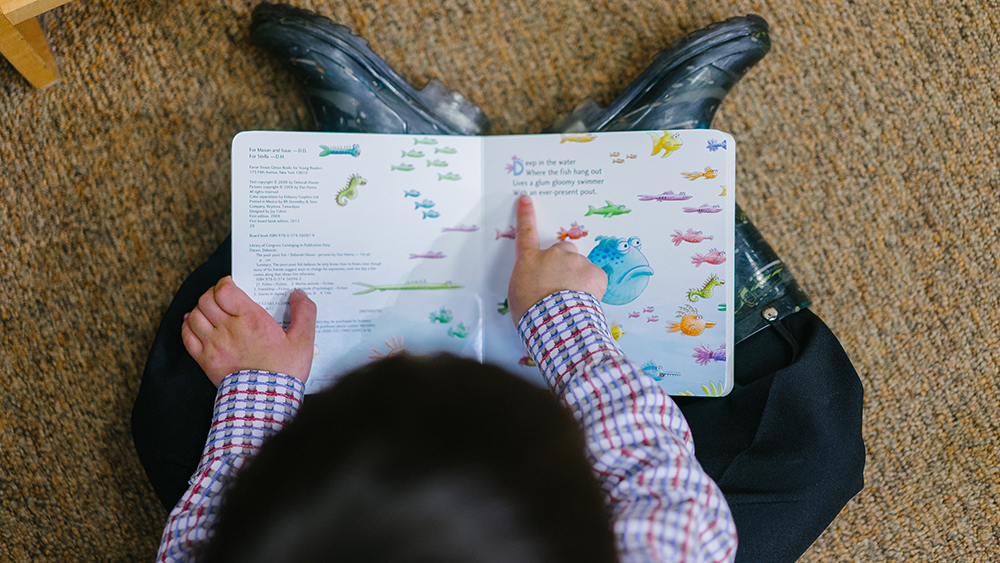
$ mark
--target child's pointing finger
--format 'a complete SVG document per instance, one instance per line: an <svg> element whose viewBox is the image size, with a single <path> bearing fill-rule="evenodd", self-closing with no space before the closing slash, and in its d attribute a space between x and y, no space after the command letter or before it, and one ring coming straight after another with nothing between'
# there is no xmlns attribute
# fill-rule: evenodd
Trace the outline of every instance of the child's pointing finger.
<svg viewBox="0 0 1000 563"><path fill-rule="evenodd" d="M518 256L528 250L539 250L540 246L540 242L537 230L535 212L531 198L527 195L523 195L518 199L517 212L517 223L515 247Z"/></svg>

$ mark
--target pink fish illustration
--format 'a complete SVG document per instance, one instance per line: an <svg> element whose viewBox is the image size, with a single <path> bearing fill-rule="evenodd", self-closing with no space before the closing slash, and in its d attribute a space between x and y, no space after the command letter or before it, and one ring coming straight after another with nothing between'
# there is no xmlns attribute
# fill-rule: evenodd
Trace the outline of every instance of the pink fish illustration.
<svg viewBox="0 0 1000 563"><path fill-rule="evenodd" d="M442 232L474 232L478 231L478 227L476 225L468 226L461 224L455 227L448 227L442 228Z"/></svg>
<svg viewBox="0 0 1000 563"><path fill-rule="evenodd" d="M684 213L697 213L701 214L708 213L718 213L722 211L722 207L718 205L710 205L706 203L701 206L696 208L688 207L683 208Z"/></svg>
<svg viewBox="0 0 1000 563"><path fill-rule="evenodd" d="M647 317L647 323L650 322L658 322L659 320L658 316L657 315L654 315Z"/></svg>
<svg viewBox="0 0 1000 563"><path fill-rule="evenodd" d="M683 191L676 195L671 189L660 194L652 195L639 195L639 201L684 201L692 198L694 196L688 195Z"/></svg>
<svg viewBox="0 0 1000 563"><path fill-rule="evenodd" d="M704 255L697 253L692 257L692 264L698 267L703 263L708 263L714 265L718 265L724 263L726 260L725 252L719 250L713 247L708 253Z"/></svg>
<svg viewBox="0 0 1000 563"><path fill-rule="evenodd" d="M693 349L696 352L692 356L697 364L703 366L714 360L715 362L726 361L726 345L722 344L718 349L713 350L708 346L703 344Z"/></svg>
<svg viewBox="0 0 1000 563"><path fill-rule="evenodd" d="M652 306L648 306L650 307L645 307L643 310L644 313L653 313L654 311L654 307Z"/></svg>
<svg viewBox="0 0 1000 563"><path fill-rule="evenodd" d="M409 256L410 259L426 258L429 259L441 259L447 257L441 252L430 252L423 254L415 254L411 253Z"/></svg>
<svg viewBox="0 0 1000 563"><path fill-rule="evenodd" d="M574 222L573 222L570 229L568 231L561 228L557 234L557 238L561 241L565 241L567 238L575 240L587 235L588 231L584 230L585 227Z"/></svg>
<svg viewBox="0 0 1000 563"><path fill-rule="evenodd" d="M628 315L629 318L636 318L640 317L640 313L637 311L633 311L635 312L630 312Z"/></svg>
<svg viewBox="0 0 1000 563"><path fill-rule="evenodd" d="M496 229L496 236L495 240L499 240L500 238L504 238L515 239L516 231L515 227L511 226L506 232L501 233L499 229Z"/></svg>
<svg viewBox="0 0 1000 563"><path fill-rule="evenodd" d="M682 234L680 230L675 230L674 234L671 237L673 243L678 247L683 242L698 243L707 240L713 240L714 235L704 236L701 231L695 231L689 228L687 232Z"/></svg>

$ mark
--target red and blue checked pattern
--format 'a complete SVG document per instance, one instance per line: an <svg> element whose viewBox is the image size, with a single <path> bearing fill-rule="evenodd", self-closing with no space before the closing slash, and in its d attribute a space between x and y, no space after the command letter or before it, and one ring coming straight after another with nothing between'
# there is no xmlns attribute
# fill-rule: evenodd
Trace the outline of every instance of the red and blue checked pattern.
<svg viewBox="0 0 1000 563"><path fill-rule="evenodd" d="M553 294L531 308L519 322L518 330L551 389L571 411L584 430L588 456L612 509L613 526L621 562L721 562L734 560L737 546L736 530L728 504L715 482L705 473L695 457L689 427L677 405L640 367L626 358L613 339L599 302L589 294L565 291Z"/></svg>
<svg viewBox="0 0 1000 563"><path fill-rule="evenodd" d="M163 534L157 558L158 562L196 561L200 552L212 536L212 528L217 518L223 495L231 479L248 458L255 454L265 439L275 433L295 416L304 394L304 384L297 379L283 374L250 370L237 372L224 377L216 396L213 420L198 469L189 481L190 487L171 512Z"/></svg>

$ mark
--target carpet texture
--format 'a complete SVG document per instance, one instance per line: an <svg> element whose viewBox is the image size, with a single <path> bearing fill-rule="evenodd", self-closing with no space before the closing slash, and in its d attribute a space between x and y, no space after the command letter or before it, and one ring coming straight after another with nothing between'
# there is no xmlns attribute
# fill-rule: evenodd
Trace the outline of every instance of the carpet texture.
<svg viewBox="0 0 1000 563"><path fill-rule="evenodd" d="M420 86L433 76L466 94L494 119L493 133L538 132L587 95L607 104L668 42L715 20L756 12L771 23L773 50L728 96L714 123L738 139L739 201L811 295L815 310L842 339L865 384L866 486L801 560L811 562L1000 561L1000 408L998 399L1000 150L1000 6L994 1L873 0L691 2L575 0L417 2L364 0L351 2L297 2L355 28L400 74ZM70 2L41 18L62 73L62 82L46 90L34 90L3 60L0 65L0 561L151 561L165 520L133 451L128 421L145 357L161 316L182 279L208 256L229 230L229 140L247 129L310 129L304 98L291 76L247 42L251 2L239 0L91 0Z"/></svg>

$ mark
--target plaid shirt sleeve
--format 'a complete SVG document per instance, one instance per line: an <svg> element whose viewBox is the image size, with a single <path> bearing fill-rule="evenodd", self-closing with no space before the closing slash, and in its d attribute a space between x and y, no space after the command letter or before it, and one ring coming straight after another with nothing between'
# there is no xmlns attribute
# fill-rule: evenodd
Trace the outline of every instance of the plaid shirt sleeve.
<svg viewBox="0 0 1000 563"><path fill-rule="evenodd" d="M621 562L733 562L737 545L736 530L728 504L715 482L706 474L694 456L694 447L686 420L673 400L634 363L627 359L613 339L599 302L589 294L565 291L553 294L531 308L519 322L518 330L551 389L570 410L583 429L589 459L605 493L612 513L612 523Z"/></svg>
<svg viewBox="0 0 1000 563"><path fill-rule="evenodd" d="M231 480L247 460L257 452L264 440L282 428L297 412L304 393L304 384L297 379L283 374L257 371L241 371L226 376L221 383L216 397L212 423L199 466L189 482L189 488L171 512L162 537L156 562L183 562L196 561L202 549L213 535L212 531L225 492Z"/></svg>

